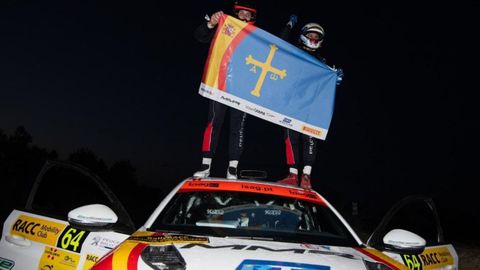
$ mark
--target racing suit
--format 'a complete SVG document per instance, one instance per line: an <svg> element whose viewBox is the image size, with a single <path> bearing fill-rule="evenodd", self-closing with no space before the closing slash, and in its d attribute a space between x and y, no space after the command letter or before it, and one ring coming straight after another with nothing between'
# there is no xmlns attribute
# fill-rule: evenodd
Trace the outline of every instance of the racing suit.
<svg viewBox="0 0 480 270"><path fill-rule="evenodd" d="M204 132L202 146L203 158L212 158L214 155L218 144L221 128L228 109L230 115L229 138L229 160L239 160L244 148L244 129L246 117L247 114L218 102L209 99L209 105L208 122ZM194 32L194 36L199 42L208 43L212 40L216 30L216 27L211 29L207 27L207 22L205 22L197 27L197 28Z"/></svg>
<svg viewBox="0 0 480 270"><path fill-rule="evenodd" d="M313 166L316 160L317 148L318 140L315 138L293 130L286 128L284 130L284 136L286 159L288 166L292 168L297 168L300 161L299 150L299 146L300 138L302 143L303 166ZM281 31L279 37L284 40L289 41L290 34L292 29L286 25ZM317 51L312 51L304 50L300 44L296 46L302 49L322 62L326 64L326 59L319 55Z"/></svg>

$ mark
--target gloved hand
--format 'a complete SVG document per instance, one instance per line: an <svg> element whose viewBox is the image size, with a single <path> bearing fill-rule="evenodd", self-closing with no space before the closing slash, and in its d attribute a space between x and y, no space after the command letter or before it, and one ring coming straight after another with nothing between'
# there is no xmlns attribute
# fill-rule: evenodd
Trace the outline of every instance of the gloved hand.
<svg viewBox="0 0 480 270"><path fill-rule="evenodd" d="M337 76L336 85L340 85L340 84L343 80L344 74L343 69L339 68L337 69L336 70Z"/></svg>
<svg viewBox="0 0 480 270"><path fill-rule="evenodd" d="M288 26L292 29L293 29L293 28L296 24L298 20L298 19L297 15L293 14L290 17L288 22L287 25Z"/></svg>

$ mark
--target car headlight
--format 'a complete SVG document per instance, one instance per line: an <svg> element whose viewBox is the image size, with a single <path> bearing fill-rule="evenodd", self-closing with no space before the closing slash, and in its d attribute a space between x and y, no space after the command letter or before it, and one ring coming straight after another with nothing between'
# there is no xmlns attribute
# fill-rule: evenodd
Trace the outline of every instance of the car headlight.
<svg viewBox="0 0 480 270"><path fill-rule="evenodd" d="M367 270L393 270L393 269L386 265L382 263L376 262L364 261L364 263L366 267Z"/></svg>
<svg viewBox="0 0 480 270"><path fill-rule="evenodd" d="M154 269L163 270L182 270L186 269L186 265L185 261L175 246L171 245L167 245L165 246L150 246L146 248L142 251L141 256L142 260L148 265Z"/></svg>

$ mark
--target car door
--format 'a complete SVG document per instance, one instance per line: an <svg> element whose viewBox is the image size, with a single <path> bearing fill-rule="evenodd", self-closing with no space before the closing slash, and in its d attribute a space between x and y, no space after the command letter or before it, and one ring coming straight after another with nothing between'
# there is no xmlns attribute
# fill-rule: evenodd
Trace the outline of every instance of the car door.
<svg viewBox="0 0 480 270"><path fill-rule="evenodd" d="M381 251L389 257L414 270L441 269L458 269L458 257L453 245L449 243L445 240L439 216L436 209L434 202L430 197L420 196L409 196L400 201L390 209L374 232L367 241L367 245ZM390 232L397 231L402 230L401 236L405 236L404 238L400 237L395 240L401 246L409 241L414 242L421 238L412 237L409 233L413 233L417 236L423 238L425 244L418 248L409 248L405 245L400 248L389 245L386 241L386 235ZM408 234L403 234L406 230Z"/></svg>
<svg viewBox="0 0 480 270"><path fill-rule="evenodd" d="M55 161L47 161L33 184L29 197L23 209L14 209L4 223L0 245L0 269L35 269L48 270L71 269L88 269L102 256L128 237L135 229L133 223L121 203L101 179L87 169L77 164ZM110 215L112 219L101 220Z"/></svg>

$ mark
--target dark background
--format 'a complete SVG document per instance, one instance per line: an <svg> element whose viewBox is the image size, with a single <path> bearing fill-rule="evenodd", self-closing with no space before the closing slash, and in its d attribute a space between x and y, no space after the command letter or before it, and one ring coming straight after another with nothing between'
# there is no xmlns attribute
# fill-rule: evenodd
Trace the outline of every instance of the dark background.
<svg viewBox="0 0 480 270"><path fill-rule="evenodd" d="M192 34L205 15L222 9L228 13L232 9L229 1L166 2L149 0L133 1L32 1L10 0L0 2L0 146L1 175L2 185L24 189L35 174L41 160L51 157L85 162L100 170L113 186L137 185L139 192L163 194L198 169L201 159L201 141L207 118L207 100L197 94L209 44L197 43ZM398 199L408 195L425 194L433 197L439 208L447 236L465 240L478 241L469 234L480 225L480 208L477 203L479 174L477 85L475 61L478 48L473 42L478 32L478 1L438 4L394 4L380 5L331 1L259 1L257 26L276 35L292 13L299 15L299 26L311 21L319 22L326 30L324 45L321 49L329 64L343 68L346 76L337 91L335 110L327 139L320 142L318 157L313 173L313 186L348 217L352 201L358 202L366 224L370 224ZM239 168L266 170L271 181L286 176L282 128L253 117L248 117L246 129L246 149ZM225 128L213 166L213 176L224 177L227 165L227 133ZM2 198L5 202L18 203L23 194L8 192ZM160 194L144 208L135 210L147 214L161 198ZM128 180L122 180L125 175L114 170L119 164L130 173ZM139 200L124 192L124 205ZM137 213L140 225L147 218ZM8 212L9 204L2 204L3 211Z"/></svg>

